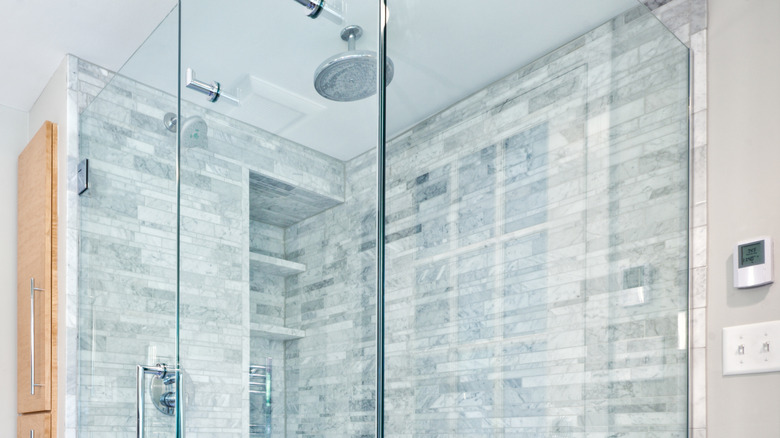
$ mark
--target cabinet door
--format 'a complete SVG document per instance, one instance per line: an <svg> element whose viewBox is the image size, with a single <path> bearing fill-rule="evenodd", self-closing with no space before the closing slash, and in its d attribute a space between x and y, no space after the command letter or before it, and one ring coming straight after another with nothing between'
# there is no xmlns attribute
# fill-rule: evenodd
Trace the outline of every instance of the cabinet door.
<svg viewBox="0 0 780 438"><path fill-rule="evenodd" d="M54 152L56 141L56 126L50 122L46 122L19 156L18 164L17 235L17 277L18 335L17 377L18 413L49 411L52 406L52 301L54 294L52 278L53 222L56 206L55 182L53 177Z"/></svg>
<svg viewBox="0 0 780 438"><path fill-rule="evenodd" d="M47 413L34 414L22 415L18 417L17 426L17 438L51 438L52 434L51 429L51 414Z"/></svg>

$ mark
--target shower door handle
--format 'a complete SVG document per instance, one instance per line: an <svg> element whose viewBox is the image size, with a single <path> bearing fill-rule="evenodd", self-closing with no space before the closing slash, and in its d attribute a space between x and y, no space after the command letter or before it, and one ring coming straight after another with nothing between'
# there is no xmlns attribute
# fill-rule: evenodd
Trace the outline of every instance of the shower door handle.
<svg viewBox="0 0 780 438"><path fill-rule="evenodd" d="M155 378L164 379L172 373L177 373L178 369L169 368L164 364L158 364L154 366L137 365L137 393L136 408L137 430L137 438L143 438L144 434L144 430L145 416L144 412L145 396L145 376L148 374L153 375Z"/></svg>
<svg viewBox="0 0 780 438"><path fill-rule="evenodd" d="M187 68L185 72L185 87L206 95L210 102L216 102L221 98L227 99L227 100L236 105L240 103L239 99L237 97L224 93L220 83L216 81L209 83L204 82L195 78L195 71L191 68Z"/></svg>
<svg viewBox="0 0 780 438"><path fill-rule="evenodd" d="M35 381L35 292L39 291L43 293L44 289L38 288L35 287L35 278L31 276L30 283L30 360L30 395L35 395L35 386L43 386L43 384L36 384Z"/></svg>

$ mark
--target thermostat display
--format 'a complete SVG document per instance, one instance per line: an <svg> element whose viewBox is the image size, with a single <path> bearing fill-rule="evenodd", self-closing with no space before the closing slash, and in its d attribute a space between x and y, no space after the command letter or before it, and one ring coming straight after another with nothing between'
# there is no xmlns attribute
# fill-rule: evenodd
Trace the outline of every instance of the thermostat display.
<svg viewBox="0 0 780 438"><path fill-rule="evenodd" d="M765 240L759 241L739 246L739 268L742 268L750 266L759 265L765 263L764 248L765 250Z"/></svg>
<svg viewBox="0 0 780 438"><path fill-rule="evenodd" d="M736 246L734 253L734 286L737 288L749 288L768 284L773 282L773 246L771 238L767 237L763 237L740 242Z"/></svg>

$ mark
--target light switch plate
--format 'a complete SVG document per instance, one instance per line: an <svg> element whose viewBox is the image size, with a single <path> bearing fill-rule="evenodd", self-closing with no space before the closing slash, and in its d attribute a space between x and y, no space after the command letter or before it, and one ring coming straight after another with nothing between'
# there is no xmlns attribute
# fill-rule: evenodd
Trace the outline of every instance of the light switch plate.
<svg viewBox="0 0 780 438"><path fill-rule="evenodd" d="M731 375L761 373L780 371L780 320L768 322L723 328L723 375Z"/></svg>

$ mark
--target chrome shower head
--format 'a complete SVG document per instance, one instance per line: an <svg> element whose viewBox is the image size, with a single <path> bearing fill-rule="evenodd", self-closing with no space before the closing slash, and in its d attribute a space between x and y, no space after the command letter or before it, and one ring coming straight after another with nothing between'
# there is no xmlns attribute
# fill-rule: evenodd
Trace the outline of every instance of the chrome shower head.
<svg viewBox="0 0 780 438"><path fill-rule="evenodd" d="M200 143L204 141L208 138L208 126L205 120L197 115L192 117L186 118L182 125L181 140L187 140L191 142Z"/></svg>
<svg viewBox="0 0 780 438"><path fill-rule="evenodd" d="M348 51L336 55L325 60L316 70L314 80L314 86L318 93L328 99L343 102L355 101L366 98L376 93L377 71L377 55L374 51L360 50L355 50L355 43L362 35L362 28L358 26L349 26L341 31L341 38L348 43ZM387 57L386 68L386 84L391 83L394 73L394 65L391 59Z"/></svg>
<svg viewBox="0 0 780 438"><path fill-rule="evenodd" d="M205 120L198 116L194 116L185 119L182 125L182 130L180 138L184 144L190 147L206 147L208 139L208 126ZM165 114L163 121L166 129L171 132L176 133L179 127L178 119L175 113L170 112Z"/></svg>

